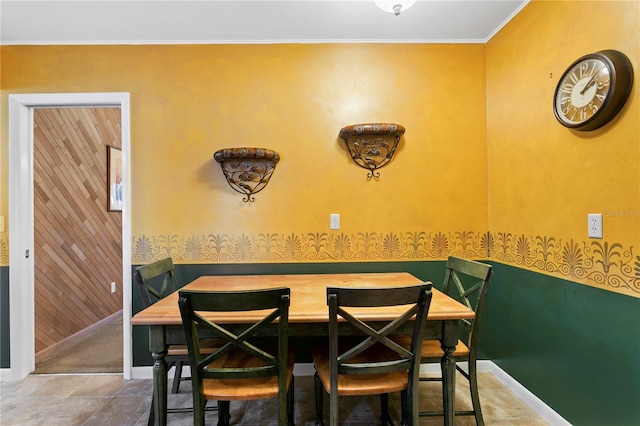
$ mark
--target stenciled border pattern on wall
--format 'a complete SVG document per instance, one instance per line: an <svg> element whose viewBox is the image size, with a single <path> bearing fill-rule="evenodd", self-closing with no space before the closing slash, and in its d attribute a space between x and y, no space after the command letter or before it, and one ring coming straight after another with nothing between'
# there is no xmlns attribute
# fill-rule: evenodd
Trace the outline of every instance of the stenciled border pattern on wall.
<svg viewBox="0 0 640 426"><path fill-rule="evenodd" d="M443 232L413 231L415 232L309 233L237 235L218 234L182 236L176 235L141 236L132 238L132 263L137 264L148 263L170 255L176 263L318 262L443 260L452 255L471 258L487 259L542 272L547 274L597 287L640 297L640 256L633 254L633 246L626 248L621 244L600 240L584 241L566 240L545 236L529 236L505 232L487 233L469 231Z"/></svg>
<svg viewBox="0 0 640 426"><path fill-rule="evenodd" d="M9 249L8 240L6 239L0 239L0 266L7 266L9 263Z"/></svg>

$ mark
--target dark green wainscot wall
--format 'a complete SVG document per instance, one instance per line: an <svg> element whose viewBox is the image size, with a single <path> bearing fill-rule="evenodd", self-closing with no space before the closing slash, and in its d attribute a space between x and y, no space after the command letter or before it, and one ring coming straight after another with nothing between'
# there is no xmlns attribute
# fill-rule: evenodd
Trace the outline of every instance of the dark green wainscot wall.
<svg viewBox="0 0 640 426"><path fill-rule="evenodd" d="M495 274L488 298L487 317L483 325L490 328L489 333L484 335L483 346L492 361L573 425L611 426L640 425L640 299L627 296L500 264L494 264Z"/></svg>
<svg viewBox="0 0 640 426"><path fill-rule="evenodd" d="M482 358L491 360L572 424L579 425L609 426L640 425L640 299L614 293L502 264L494 264L495 272L488 298L486 313L482 325L480 354ZM176 265L176 274L181 283L187 283L202 275L377 272L406 271L421 279L433 281L435 287L441 289L445 262L429 262L304 264L210 265ZM134 366L151 365L152 360L148 352L148 332L146 327L134 327ZM138 290L134 289L134 313L141 308ZM300 342L296 349L305 349L305 342Z"/></svg>
<svg viewBox="0 0 640 426"><path fill-rule="evenodd" d="M10 345L9 300L9 267L4 266L0 268L0 368L10 368Z"/></svg>
<svg viewBox="0 0 640 426"><path fill-rule="evenodd" d="M635 298L500 264L494 264L495 270L480 338L482 357L492 361L571 423L576 425L621 426L640 425L640 298ZM176 265L176 273L181 283L187 283L202 275L377 272L406 271L424 280L431 280L436 288L442 288L445 262L392 262L382 263L215 265ZM9 267L0 267L0 367L9 369ZM152 361L148 349L148 327L134 327L134 366L151 365ZM138 312L142 306L138 291L133 285L133 312Z"/></svg>
<svg viewBox="0 0 640 426"><path fill-rule="evenodd" d="M358 273L363 272L408 272L422 280L431 280L436 288L442 288L445 268L445 262L395 262L391 263L330 263L260 264L228 265L175 265L176 278L181 286L203 275L248 275L259 274L263 275L292 274ZM134 366L152 365L153 361L148 349L148 327L142 326L133 326L133 360ZM298 362L310 362L309 349L314 340L296 337L294 343L296 350L296 357ZM143 306L139 291L134 283L132 298L134 314L139 312Z"/></svg>

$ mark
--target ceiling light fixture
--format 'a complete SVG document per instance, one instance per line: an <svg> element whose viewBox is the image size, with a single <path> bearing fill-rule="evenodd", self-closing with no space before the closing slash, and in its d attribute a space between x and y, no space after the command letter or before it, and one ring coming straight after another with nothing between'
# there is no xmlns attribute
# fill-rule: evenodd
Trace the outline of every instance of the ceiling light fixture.
<svg viewBox="0 0 640 426"><path fill-rule="evenodd" d="M397 16L403 11L411 7L417 0L374 0L374 3L381 9L386 12L392 13Z"/></svg>

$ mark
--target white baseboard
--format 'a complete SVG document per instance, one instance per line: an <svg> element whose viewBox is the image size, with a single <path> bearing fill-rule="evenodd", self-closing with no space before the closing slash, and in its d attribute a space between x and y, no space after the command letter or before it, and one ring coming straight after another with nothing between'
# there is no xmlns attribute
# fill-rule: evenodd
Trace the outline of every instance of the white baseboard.
<svg viewBox="0 0 640 426"><path fill-rule="evenodd" d="M131 378L134 379L152 379L153 377L153 368L150 366L145 366L143 367L132 367L131 370ZM170 373L174 373L173 372L171 368ZM169 373L169 377L172 377L171 376Z"/></svg>
<svg viewBox="0 0 640 426"><path fill-rule="evenodd" d="M12 376L12 370L9 368L1 368L0 371L0 382L14 380Z"/></svg>
<svg viewBox="0 0 640 426"><path fill-rule="evenodd" d="M556 426L570 426L570 424L550 407L491 361L487 360L479 360L477 363L477 369L478 373L490 373L508 389L516 395L539 415L551 425ZM420 369L421 374L426 374L441 375L441 369L439 364L422 364ZM458 363L467 372L466 363Z"/></svg>
<svg viewBox="0 0 640 426"><path fill-rule="evenodd" d="M509 375L503 370L491 361L478 361L478 372L489 372L506 387L528 405L540 416L551 425L556 426L571 426L571 424L535 395Z"/></svg>
<svg viewBox="0 0 640 426"><path fill-rule="evenodd" d="M568 422L536 396L491 361L485 360L480 360L477 365L479 373L489 372L507 388L521 399L541 417L551 425L556 426L570 426L572 425ZM312 376L315 370L312 363L296 363L294 367L294 375L301 377L306 376ZM152 379L152 367L148 367L132 367L132 379ZM440 374L440 366L437 364L427 364L421 366L421 373L436 374ZM173 368L169 372L169 377L173 376Z"/></svg>

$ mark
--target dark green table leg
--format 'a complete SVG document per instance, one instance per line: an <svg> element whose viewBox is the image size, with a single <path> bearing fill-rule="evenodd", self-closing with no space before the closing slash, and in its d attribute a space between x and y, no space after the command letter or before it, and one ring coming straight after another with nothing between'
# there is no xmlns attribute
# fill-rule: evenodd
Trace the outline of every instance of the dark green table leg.
<svg viewBox="0 0 640 426"><path fill-rule="evenodd" d="M154 359L153 372L153 396L154 404L152 408L154 411L154 422L156 426L166 426L167 422L167 395L168 385L167 372L168 368L165 358L167 351L164 326L150 326L150 350Z"/></svg>
<svg viewBox="0 0 640 426"><path fill-rule="evenodd" d="M443 384L443 394L444 426L453 426L455 414L455 393L456 371L456 364L455 359L452 355L455 349L458 339L458 321L443 321L443 334L441 342L441 347L444 352L441 362Z"/></svg>

